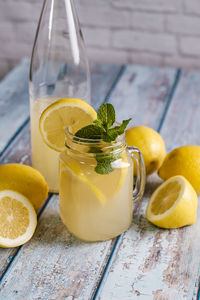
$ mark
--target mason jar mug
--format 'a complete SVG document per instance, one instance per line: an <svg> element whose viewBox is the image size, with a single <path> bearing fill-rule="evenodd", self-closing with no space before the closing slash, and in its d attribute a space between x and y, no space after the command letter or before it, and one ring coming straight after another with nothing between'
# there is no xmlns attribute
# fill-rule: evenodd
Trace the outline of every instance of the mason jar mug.
<svg viewBox="0 0 200 300"><path fill-rule="evenodd" d="M125 141L125 135L121 135L116 142L108 143L101 140L86 139L77 137L71 133L69 128L66 129L66 150L60 154L60 184L59 188L60 198L60 215L63 222L71 233L81 240L88 241L101 241L110 239L117 236L129 228L132 221L133 208L132 206L136 201L140 200L144 192L145 182L145 168L142 156L138 148L132 147L127 147ZM137 169L137 178L134 185L134 165ZM132 156L135 162L133 166Z"/></svg>

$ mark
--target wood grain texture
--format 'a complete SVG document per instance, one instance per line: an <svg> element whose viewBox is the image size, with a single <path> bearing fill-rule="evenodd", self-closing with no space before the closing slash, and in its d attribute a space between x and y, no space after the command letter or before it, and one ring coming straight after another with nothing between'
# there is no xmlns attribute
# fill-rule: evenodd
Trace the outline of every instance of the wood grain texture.
<svg viewBox="0 0 200 300"><path fill-rule="evenodd" d="M140 125L140 124L152 127L152 128L157 129L163 114L163 108L165 107L168 96L175 79L176 73L175 69L169 68L148 67L142 66L127 66L123 75L119 83L116 88L110 96L108 100L116 106L117 114L117 119L120 121L129 117L133 118L131 124L136 125Z"/></svg>
<svg viewBox="0 0 200 300"><path fill-rule="evenodd" d="M192 226L171 230L164 230L157 228L148 222L145 218L145 210L147 202L151 194L159 184L160 180L156 175L148 177L146 189L145 197L136 207L134 211L133 223L131 227L121 238L105 278L98 295L97 299L101 300L114 299L136 299L173 300L196 299L199 279L200 246L199 242L200 238L200 206L198 209L198 215L197 222ZM184 144L199 144L200 120L198 114L200 110L200 103L199 99L200 89L200 72L184 72L179 83L161 129L161 133L164 138L168 150Z"/></svg>
<svg viewBox="0 0 200 300"><path fill-rule="evenodd" d="M183 71L182 74L181 80L176 90L175 97L175 102L173 99L172 105L170 105L167 115L167 119L165 125L162 129L161 133L164 135L167 142L166 145L169 152L173 148L178 147L182 145L191 144L200 145L200 119L199 115L200 109L200 71ZM170 129L168 127L170 123Z"/></svg>
<svg viewBox="0 0 200 300"><path fill-rule="evenodd" d="M1 158L1 164L9 163L14 162L19 163L26 164L30 165L30 141L29 130L29 126L27 125L20 133L13 143L8 148L4 153ZM0 247L0 279L2 278L1 277L4 273L8 265L15 255L18 250L18 248L4 249Z"/></svg>
<svg viewBox="0 0 200 300"><path fill-rule="evenodd" d="M29 114L29 103L28 84L28 80L29 60L25 59L19 66L12 71L1 81L0 86L0 154L12 137L18 130L26 120Z"/></svg>
<svg viewBox="0 0 200 300"><path fill-rule="evenodd" d="M122 68L120 65L106 64L97 64L91 63L90 65L91 75L92 73L91 80L91 100L92 106L96 109L94 110L98 110L99 106L103 103L105 99L105 94L106 96L109 92L111 88L115 83Z"/></svg>
<svg viewBox="0 0 200 300"><path fill-rule="evenodd" d="M59 217L58 208L58 197L54 197L49 204L41 216L36 233L30 242L21 249L20 254L15 260L9 269L1 282L0 291L2 297L10 297L10 299L89 299L93 298L103 274L114 244L116 240L99 243L83 243L78 241L67 232ZM151 77L153 88L149 86L149 99L146 91L146 101L141 101L140 95L134 99L139 111L147 112L152 105L152 101L154 105L159 107L161 113L164 111L167 103L167 97L175 76L175 71L169 69L161 70L157 68L157 72L153 69L152 74L149 68L143 68L139 75L135 75L142 86L143 81L140 76L147 81L147 77L143 74L148 71L149 81ZM152 79L153 76L156 83L160 77L168 78L167 89L165 81L159 80L165 89L165 96L161 102L156 97L152 100L152 93L155 84ZM134 89L138 89L138 84L131 80L125 87L134 93ZM153 126L158 123L156 114L152 115L148 114L145 119L150 118L149 123ZM127 76L125 72L118 84L116 88L124 87L124 76ZM133 98L129 97L126 103L127 111L129 111L129 105ZM117 105L119 99L115 95L114 100ZM117 106L118 115L120 118L120 107ZM15 282L15 278L19 276L21 281ZM144 119L141 118L140 123Z"/></svg>
<svg viewBox="0 0 200 300"><path fill-rule="evenodd" d="M12 90L10 90L10 97L7 102L0 99L0 108L3 108L0 113L3 112L4 120L7 116L10 125L14 121L16 121L15 126L13 126L13 130L9 131L5 129L3 121L0 120L0 130L1 136L7 138L4 143L1 144L5 147L6 141L10 140L21 125L21 122L17 123L16 118L19 118L18 113L24 109L23 120L28 117L28 100L18 103L19 108L18 109L14 119L10 119L9 111L15 110L15 101L13 103L14 95L19 95L16 97L20 98L20 91L24 92L26 90L28 74L29 61L25 60L0 83L0 95L9 94L10 85L12 86ZM29 124L27 124L18 134L0 158L0 163L3 164L12 162L31 165L31 159L30 154L31 150L30 143L30 133ZM112 65L102 65L92 64L91 68L92 74L92 82L93 84L92 95L93 103L97 98L100 104L100 99L104 100L108 91L115 80L121 67ZM19 248L7 249L0 248L0 280L9 264L13 259ZM20 106L24 107L20 111ZM15 79L18 78L20 82ZM19 89L17 88L19 83Z"/></svg>

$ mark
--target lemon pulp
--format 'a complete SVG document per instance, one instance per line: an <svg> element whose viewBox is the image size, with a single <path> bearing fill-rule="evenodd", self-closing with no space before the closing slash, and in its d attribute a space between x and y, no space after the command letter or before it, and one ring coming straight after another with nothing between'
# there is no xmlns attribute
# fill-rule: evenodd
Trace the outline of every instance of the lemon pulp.
<svg viewBox="0 0 200 300"><path fill-rule="evenodd" d="M176 228L195 223L197 214L197 206L198 198L196 193L194 189L190 183L182 176L175 176L170 178L166 181L161 184L154 192L151 197L148 203L146 210L146 216L149 221L154 224L160 227L165 228Z"/></svg>
<svg viewBox="0 0 200 300"><path fill-rule="evenodd" d="M83 127L92 123L96 117L96 113L92 107L81 99L61 99L47 107L42 114L40 118L40 131L45 143L51 148L56 151L60 152L65 150L65 134L64 134L66 126L72 125L75 132L79 129Z"/></svg>
<svg viewBox="0 0 200 300"><path fill-rule="evenodd" d="M181 187L177 182L173 181L168 183L161 189L159 191L155 199L152 204L151 210L154 215L158 215L162 214L171 208L175 202L178 198L181 188Z"/></svg>
<svg viewBox="0 0 200 300"><path fill-rule="evenodd" d="M29 240L32 236L35 230L37 222L37 219L35 211L28 199L21 194L17 192L10 190L5 190L0 192L0 247L15 247L23 244Z"/></svg>

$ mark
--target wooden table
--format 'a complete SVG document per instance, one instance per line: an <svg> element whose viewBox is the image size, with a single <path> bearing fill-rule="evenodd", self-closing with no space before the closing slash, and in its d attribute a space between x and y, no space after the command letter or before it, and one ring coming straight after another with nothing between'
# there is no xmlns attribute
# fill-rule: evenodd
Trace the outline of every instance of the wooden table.
<svg viewBox="0 0 200 300"><path fill-rule="evenodd" d="M156 175L151 175L147 180L145 196L134 208L133 222L129 230L115 239L99 243L83 243L71 236L60 220L58 205L59 197L51 194L38 214L38 224L36 232L30 242L21 247L13 249L0 249L0 300L61 299L77 299L126 300L130 299L189 300L198 298L200 247L200 213L196 225L173 230L163 230L155 227L145 219L145 208L150 195L160 181ZM102 102L109 101L115 105L119 122L124 118L132 117L135 125L141 124L149 126L160 132L164 139L168 151L175 147L186 144L199 144L200 138L200 71L183 71L170 68L165 68L138 66L92 65L92 105L97 109ZM28 73L29 61L24 60L18 67L8 74L0 84L0 143L1 163L16 162L26 164L31 164L30 157Z"/></svg>

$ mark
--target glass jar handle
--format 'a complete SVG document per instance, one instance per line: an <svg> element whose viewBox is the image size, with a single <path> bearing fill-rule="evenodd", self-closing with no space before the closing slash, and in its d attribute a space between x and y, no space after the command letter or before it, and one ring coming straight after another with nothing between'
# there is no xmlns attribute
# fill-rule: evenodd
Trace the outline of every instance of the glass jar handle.
<svg viewBox="0 0 200 300"><path fill-rule="evenodd" d="M131 146L127 146L127 149L128 151L134 159L136 163L137 171L137 177L135 187L133 191L133 195L134 199L133 203L135 203L141 199L144 193L146 178L146 172L143 158L141 153L139 149L135 147ZM134 154L134 153L138 154L138 156Z"/></svg>

